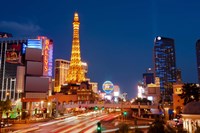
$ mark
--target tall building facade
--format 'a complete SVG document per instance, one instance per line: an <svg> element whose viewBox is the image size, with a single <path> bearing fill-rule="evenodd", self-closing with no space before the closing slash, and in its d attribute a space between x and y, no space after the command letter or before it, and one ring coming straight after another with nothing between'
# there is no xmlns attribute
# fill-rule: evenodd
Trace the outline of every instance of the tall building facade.
<svg viewBox="0 0 200 133"><path fill-rule="evenodd" d="M181 99L180 96L177 95L182 94L182 86L185 84L178 82L180 83L177 83L173 84L173 104L174 114L178 114L182 113L182 111L184 106L183 102L184 104L184 99Z"/></svg>
<svg viewBox="0 0 200 133"><path fill-rule="evenodd" d="M84 81L85 81L85 74L82 66L81 59L80 47L79 32L79 27L80 23L78 15L78 13L76 13L74 14L73 29L73 34L72 49L71 54L70 65L67 76L66 82L68 83L77 84L75 83L80 83Z"/></svg>
<svg viewBox="0 0 200 133"><path fill-rule="evenodd" d="M143 83L145 88L148 84L154 83L155 79L154 81L154 73L152 69L150 68L149 67L146 71L146 73L143 73Z"/></svg>
<svg viewBox="0 0 200 133"><path fill-rule="evenodd" d="M67 73L69 69L70 61L69 61L62 59L57 59L55 60L54 71L55 71L54 74L55 75L54 78L55 76L54 92L60 92L61 85L65 83L67 75Z"/></svg>
<svg viewBox="0 0 200 133"><path fill-rule="evenodd" d="M160 84L161 94L165 93L171 93L173 92L172 88L171 84L172 83L176 82L177 75L176 74L177 70L176 69L176 60L175 51L174 40L170 38L167 38L158 36L158 37L155 38L154 43L154 64L154 76L160 78ZM168 92L167 89L169 88L171 88L169 91L171 92Z"/></svg>
<svg viewBox="0 0 200 133"><path fill-rule="evenodd" d="M33 91L38 90L38 92L42 91L42 88L37 88L38 82L34 84L31 83L36 81L30 76L45 77L50 77L51 79L52 74L53 48L53 44L52 40L48 39L47 37L40 36L33 38L12 38L14 37L6 38L1 38L0 41L0 92L0 96L1 100L5 100L8 98L12 100L15 100L22 97L20 95L26 91L31 93L31 88ZM34 49L39 49L39 52L38 50ZM48 81L48 85L50 81Z"/></svg>
<svg viewBox="0 0 200 133"><path fill-rule="evenodd" d="M53 56L53 40L50 39L44 36L39 36L36 38L32 39L28 39L27 45L25 49L25 57L24 72L22 73L17 71L17 85L16 85L18 90L21 88L19 83L23 83L25 84L21 86L25 88L22 90L23 94L23 96L21 100L22 102L22 108L28 110L29 110L31 116L33 112L30 110L41 110L45 108L47 108L47 97L51 95L52 83L52 76ZM24 68L20 68L19 71L20 69L22 70Z"/></svg>
<svg viewBox="0 0 200 133"><path fill-rule="evenodd" d="M25 53L24 48L26 44L27 46L27 39L12 38L2 37L4 38L0 39L0 100L6 100L7 98L13 100L14 100L18 99L21 92L16 90L16 76L17 66L19 66L23 64L24 62Z"/></svg>
<svg viewBox="0 0 200 133"><path fill-rule="evenodd" d="M181 69L177 68L177 82L182 82L182 74Z"/></svg>
<svg viewBox="0 0 200 133"><path fill-rule="evenodd" d="M198 80L198 83L200 83L200 38L198 41L197 39L196 46L196 52L197 66Z"/></svg>

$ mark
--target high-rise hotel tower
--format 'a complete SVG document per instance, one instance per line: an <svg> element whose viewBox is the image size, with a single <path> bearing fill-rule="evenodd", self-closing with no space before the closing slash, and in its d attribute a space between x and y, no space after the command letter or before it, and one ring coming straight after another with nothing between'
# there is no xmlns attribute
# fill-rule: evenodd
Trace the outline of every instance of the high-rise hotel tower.
<svg viewBox="0 0 200 133"><path fill-rule="evenodd" d="M154 76L160 78L160 83L161 93L164 93L169 86L169 82L170 83L176 82L176 64L174 40L170 38L168 38L157 36L154 41Z"/></svg>

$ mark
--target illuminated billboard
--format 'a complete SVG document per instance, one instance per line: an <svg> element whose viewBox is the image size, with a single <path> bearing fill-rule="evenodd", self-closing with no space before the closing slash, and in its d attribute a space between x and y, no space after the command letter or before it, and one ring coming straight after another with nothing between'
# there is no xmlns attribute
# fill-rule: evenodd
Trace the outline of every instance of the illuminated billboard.
<svg viewBox="0 0 200 133"><path fill-rule="evenodd" d="M113 92L114 88L114 86L112 82L110 81L105 81L102 86L102 88L106 94L109 94Z"/></svg>
<svg viewBox="0 0 200 133"><path fill-rule="evenodd" d="M26 47L31 48L35 48L42 49L42 40L40 39L28 39L28 46Z"/></svg>
<svg viewBox="0 0 200 133"><path fill-rule="evenodd" d="M16 63L21 63L21 44L12 43L8 43L7 45L6 56L6 62L11 63L18 64Z"/></svg>

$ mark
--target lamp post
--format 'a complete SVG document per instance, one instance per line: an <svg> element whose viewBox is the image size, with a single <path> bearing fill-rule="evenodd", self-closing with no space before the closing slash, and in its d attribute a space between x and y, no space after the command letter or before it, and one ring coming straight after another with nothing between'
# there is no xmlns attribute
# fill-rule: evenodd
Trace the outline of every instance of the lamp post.
<svg viewBox="0 0 200 133"><path fill-rule="evenodd" d="M40 110L41 112L39 113L42 113L43 105L44 101L43 100L39 103L41 103L40 106Z"/></svg>
<svg viewBox="0 0 200 133"><path fill-rule="evenodd" d="M52 112L51 104L49 101L47 105L48 105L48 112L47 112L49 115L50 118L52 113L51 110Z"/></svg>
<svg viewBox="0 0 200 133"><path fill-rule="evenodd" d="M6 100L10 99L9 98L10 93L8 91L6 94Z"/></svg>

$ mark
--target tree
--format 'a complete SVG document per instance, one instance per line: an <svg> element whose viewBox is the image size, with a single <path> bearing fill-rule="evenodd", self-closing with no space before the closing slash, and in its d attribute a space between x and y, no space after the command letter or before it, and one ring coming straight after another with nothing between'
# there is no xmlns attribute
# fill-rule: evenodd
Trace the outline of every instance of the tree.
<svg viewBox="0 0 200 133"><path fill-rule="evenodd" d="M141 129L137 128L135 128L134 133L143 133L143 131Z"/></svg>
<svg viewBox="0 0 200 133"><path fill-rule="evenodd" d="M135 104L136 103L140 102L140 104L147 104L147 103L151 104L151 101L146 98L138 98L135 100Z"/></svg>
<svg viewBox="0 0 200 133"><path fill-rule="evenodd" d="M149 133L164 133L164 121L160 118L156 118L154 122L150 125L148 132Z"/></svg>
<svg viewBox="0 0 200 133"><path fill-rule="evenodd" d="M200 87L193 83L187 83L183 85L182 88L182 94L179 94L180 98L183 99L184 99L184 105L185 105L190 102L195 101L199 101L200 99Z"/></svg>
<svg viewBox="0 0 200 133"><path fill-rule="evenodd" d="M11 102L8 98L6 101L0 101L0 123L1 121L3 112L4 114L5 112L8 118L8 111L11 110L12 106Z"/></svg>
<svg viewBox="0 0 200 133"><path fill-rule="evenodd" d="M0 109L1 113L4 113L8 111L12 108L12 105L10 100L5 100L7 101L0 101Z"/></svg>
<svg viewBox="0 0 200 133"><path fill-rule="evenodd" d="M196 129L194 133L200 133L200 125L199 127L197 124Z"/></svg>
<svg viewBox="0 0 200 133"><path fill-rule="evenodd" d="M122 133L128 133L129 129L129 128L128 124L124 123L121 123L119 126L119 131L117 132Z"/></svg>

